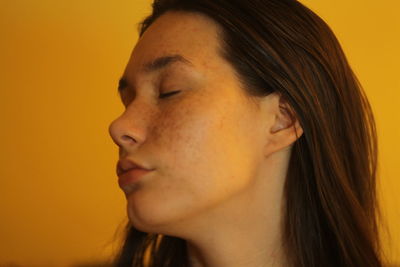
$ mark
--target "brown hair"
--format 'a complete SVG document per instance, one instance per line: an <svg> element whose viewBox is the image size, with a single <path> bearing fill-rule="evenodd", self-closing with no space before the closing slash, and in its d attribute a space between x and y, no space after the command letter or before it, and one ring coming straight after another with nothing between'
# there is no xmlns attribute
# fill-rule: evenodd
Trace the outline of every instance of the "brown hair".
<svg viewBox="0 0 400 267"><path fill-rule="evenodd" d="M378 224L381 214L376 195L377 159L377 137L372 109L360 84L353 72L339 43L329 26L311 10L296 0L154 0L152 13L139 24L140 37L156 19L168 11L202 13L221 25L220 40L222 44L220 54L235 70L249 98L262 97L274 92L278 92L293 110L292 115L298 119L305 133L293 144L284 191L285 202L283 235L284 249L291 267L339 267L377 267L382 266L383 254L380 243ZM128 223L126 227L126 236L120 252L115 261L116 266L184 267L188 265L186 241L176 237L141 232ZM144 264L147 255L148 266Z"/></svg>

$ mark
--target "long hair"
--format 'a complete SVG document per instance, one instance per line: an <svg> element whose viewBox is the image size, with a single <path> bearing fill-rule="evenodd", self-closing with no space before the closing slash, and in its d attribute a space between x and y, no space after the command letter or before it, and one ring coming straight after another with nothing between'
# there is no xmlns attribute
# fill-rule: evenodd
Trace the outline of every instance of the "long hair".
<svg viewBox="0 0 400 267"><path fill-rule="evenodd" d="M168 11L200 13L214 20L220 27L219 37L221 44L220 54L234 69L242 86L249 98L264 97L274 92L279 93L290 106L292 118L297 118L303 129L303 134L293 145L284 188L283 232L282 239L288 263L294 267L378 267L383 266L384 257L379 232L379 223L382 218L380 207L378 203L376 186L378 149L375 121L371 107L360 83L351 68L338 40L327 24L311 10L296 0L154 0L151 14L138 24L140 37L158 17ZM126 225L125 239L115 260L115 266L154 267L189 267L185 240L175 237L138 231L129 221Z"/></svg>

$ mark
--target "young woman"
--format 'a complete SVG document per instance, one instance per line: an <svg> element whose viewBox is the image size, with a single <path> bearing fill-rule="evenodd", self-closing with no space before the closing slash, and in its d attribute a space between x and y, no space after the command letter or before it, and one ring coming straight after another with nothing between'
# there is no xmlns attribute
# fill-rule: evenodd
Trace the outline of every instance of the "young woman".
<svg viewBox="0 0 400 267"><path fill-rule="evenodd" d="M294 0L155 0L152 13L140 23L140 38L135 46L119 85L119 91L126 110L110 124L110 135L118 146L120 159L117 165L120 186L126 196L129 221L124 244L115 262L115 266L192 267L292 266L297 267L382 267L382 255L378 230L380 214L376 196L377 142L374 119L369 103L336 38L326 23L308 8Z"/></svg>

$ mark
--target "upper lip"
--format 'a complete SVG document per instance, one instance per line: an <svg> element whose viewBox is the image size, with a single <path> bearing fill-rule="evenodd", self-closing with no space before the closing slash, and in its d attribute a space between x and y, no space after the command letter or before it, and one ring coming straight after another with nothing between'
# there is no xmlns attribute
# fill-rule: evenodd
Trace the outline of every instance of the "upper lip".
<svg viewBox="0 0 400 267"><path fill-rule="evenodd" d="M124 159L120 159L117 163L116 170L118 176L132 169L137 168L148 170L152 170L149 168L147 168L141 164L138 163L132 160L127 158L122 158Z"/></svg>

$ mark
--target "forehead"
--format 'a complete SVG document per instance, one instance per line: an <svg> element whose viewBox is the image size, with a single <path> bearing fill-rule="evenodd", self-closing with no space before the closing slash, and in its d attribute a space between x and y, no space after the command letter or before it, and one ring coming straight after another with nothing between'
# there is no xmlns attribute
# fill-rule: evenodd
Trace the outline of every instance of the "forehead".
<svg viewBox="0 0 400 267"><path fill-rule="evenodd" d="M144 66L155 59L162 56L176 54L181 55L193 63L194 66L200 68L204 67L211 68L220 60L216 54L219 48L218 33L218 25L211 19L201 14L196 13L176 12L175 11L166 13L160 17L149 27L138 41L132 53L125 72L134 73L142 73Z"/></svg>

